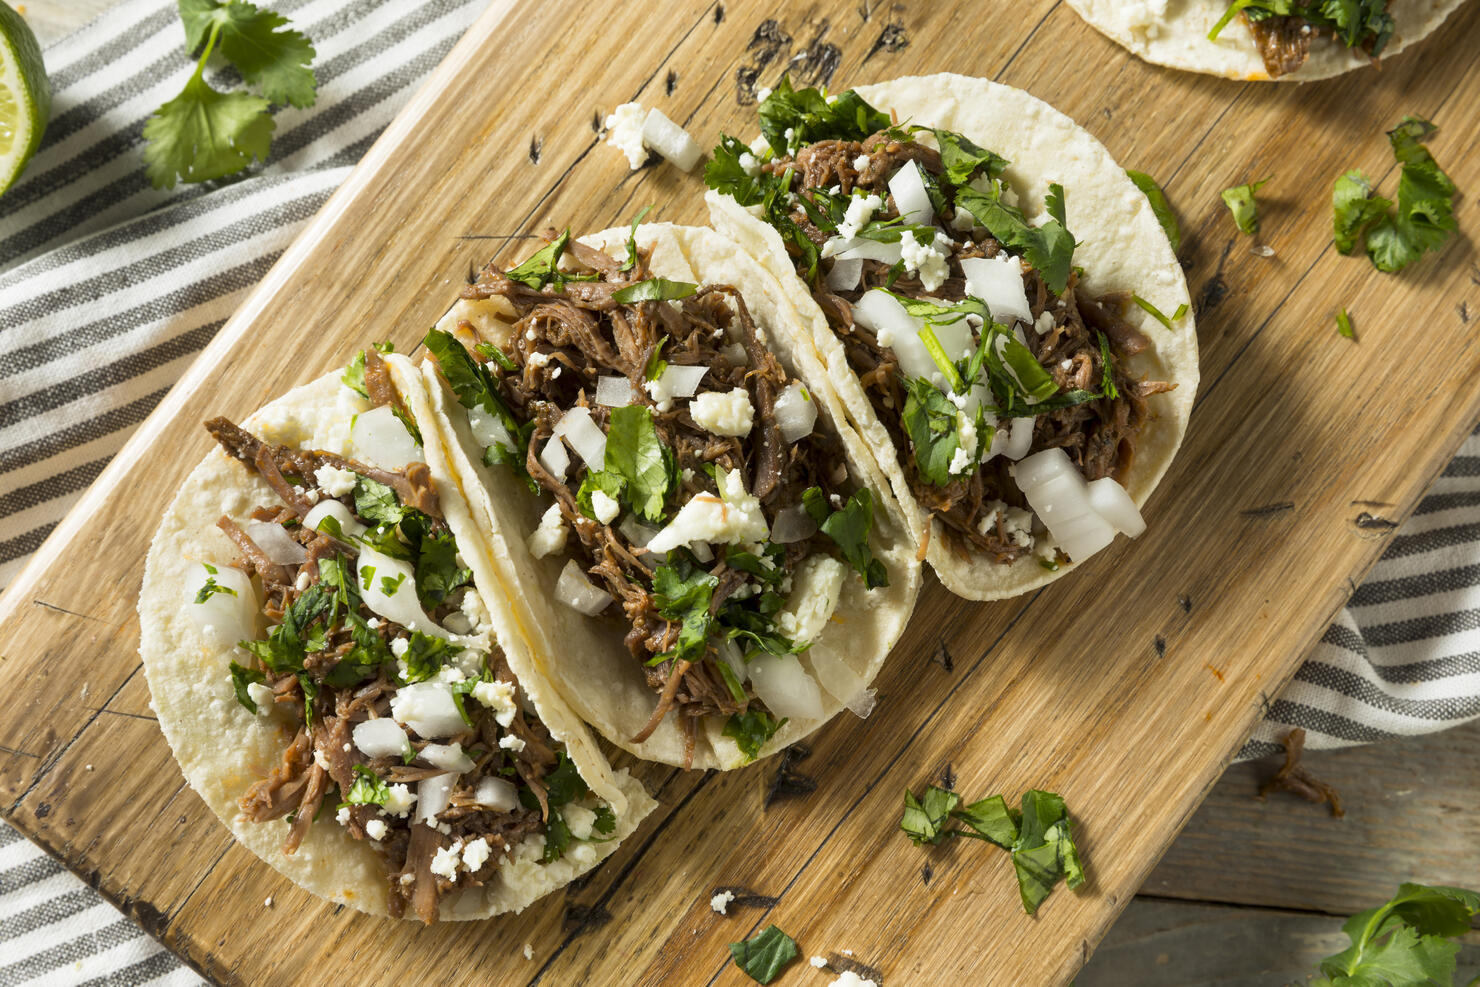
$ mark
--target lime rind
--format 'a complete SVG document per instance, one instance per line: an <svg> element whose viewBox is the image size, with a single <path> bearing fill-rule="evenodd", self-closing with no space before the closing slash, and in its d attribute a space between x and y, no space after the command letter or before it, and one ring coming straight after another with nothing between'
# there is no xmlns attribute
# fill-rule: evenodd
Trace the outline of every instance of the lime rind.
<svg viewBox="0 0 1480 987"><path fill-rule="evenodd" d="M0 195L16 181L39 146L50 114L51 94L40 45L30 27L12 7L0 0Z"/></svg>

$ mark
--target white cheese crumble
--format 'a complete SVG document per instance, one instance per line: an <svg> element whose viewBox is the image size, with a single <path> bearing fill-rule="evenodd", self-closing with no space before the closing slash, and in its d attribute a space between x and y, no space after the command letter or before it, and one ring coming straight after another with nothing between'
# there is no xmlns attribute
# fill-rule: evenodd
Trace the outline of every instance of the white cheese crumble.
<svg viewBox="0 0 1480 987"><path fill-rule="evenodd" d="M491 855L491 848L486 838L481 837L468 843L462 851L462 864L469 873L476 873L487 861Z"/></svg>
<svg viewBox="0 0 1480 987"><path fill-rule="evenodd" d="M433 874L443 877L450 882L456 879L460 861L462 848L461 841L456 841L449 847L439 847L429 868Z"/></svg>
<svg viewBox="0 0 1480 987"><path fill-rule="evenodd" d="M273 898L270 896L264 900L264 907L269 908L273 907Z"/></svg>
<svg viewBox="0 0 1480 987"><path fill-rule="evenodd" d="M374 841L382 841L388 832L388 826L382 819L372 819L366 823L365 827L367 835Z"/></svg>
<svg viewBox="0 0 1480 987"><path fill-rule="evenodd" d="M257 716L268 716L274 700L273 690L264 683L252 682L247 685L247 691L249 698L257 705Z"/></svg>
<svg viewBox="0 0 1480 987"><path fill-rule="evenodd" d="M846 209L844 217L838 228L838 236L845 239L851 239L857 236L858 232L870 221L875 211L883 206L883 200L877 193L861 196L852 196Z"/></svg>
<svg viewBox="0 0 1480 987"><path fill-rule="evenodd" d="M591 505L596 520L603 524L608 524L618 515L620 508L619 502L599 489L592 492Z"/></svg>
<svg viewBox="0 0 1480 987"><path fill-rule="evenodd" d="M526 960L533 960L533 952L532 945L528 943L525 943L522 949L523 954Z"/></svg>
<svg viewBox="0 0 1480 987"><path fill-rule="evenodd" d="M295 583L295 589L300 592L306 591L310 583L310 574L306 567L298 573Z"/></svg>
<svg viewBox="0 0 1480 987"><path fill-rule="evenodd" d="M878 987L874 980L865 980L855 973L851 971L845 971L839 978L831 983L828 987Z"/></svg>
<svg viewBox="0 0 1480 987"><path fill-rule="evenodd" d="M950 274L942 242L942 237L937 234L931 243L921 243L915 237L912 231L906 231L901 240L901 258L907 270L917 272L923 288L927 291L936 291Z"/></svg>
<svg viewBox="0 0 1480 987"><path fill-rule="evenodd" d="M741 153L738 159L738 163L746 175L753 177L760 172L761 165L758 159L751 152L747 151Z"/></svg>
<svg viewBox="0 0 1480 987"><path fill-rule="evenodd" d="M770 97L772 90L770 87L762 87L756 91L756 98L758 102L763 103Z"/></svg>
<svg viewBox="0 0 1480 987"><path fill-rule="evenodd" d="M1048 334L1054 328L1054 320L1052 315L1047 311L1043 311L1034 322L1034 329L1040 336Z"/></svg>
<svg viewBox="0 0 1480 987"><path fill-rule="evenodd" d="M629 102L617 106L611 114L605 118L603 125L608 132L606 142L621 151L626 157L632 170L640 168L647 159L648 152L642 142L642 128L647 114L639 102Z"/></svg>
<svg viewBox="0 0 1480 987"><path fill-rule="evenodd" d="M317 485L326 494L331 497L339 497L353 492L356 480L356 474L352 471L330 465L318 467L314 474Z"/></svg>
<svg viewBox="0 0 1480 987"><path fill-rule="evenodd" d="M700 427L718 436L737 437L747 436L752 428L755 413L748 391L741 386L726 392L712 391L699 394L689 403L689 412L695 423Z"/></svg>
<svg viewBox="0 0 1480 987"><path fill-rule="evenodd" d="M404 657L409 649L409 643L407 639L403 637L394 638L390 643L390 649L394 656L398 658Z"/></svg>
<svg viewBox="0 0 1480 987"><path fill-rule="evenodd" d="M348 825L351 815L350 807L346 806L342 806L338 810L335 817L337 822L343 826Z"/></svg>
<svg viewBox="0 0 1480 987"><path fill-rule="evenodd" d="M569 804L562 811L564 820L571 832L572 836L579 840L590 840L597 817L595 811L579 804Z"/></svg>
<svg viewBox="0 0 1480 987"><path fill-rule="evenodd" d="M681 545L735 544L766 540L769 536L769 528L758 499L746 491L740 471L719 471L720 497L707 493L697 494L680 508L673 520L648 542L648 551L661 555Z"/></svg>
<svg viewBox="0 0 1480 987"><path fill-rule="evenodd" d="M507 735L499 739L499 748L510 751L517 753L524 750L526 746L526 742L522 739L512 735Z"/></svg>
<svg viewBox="0 0 1480 987"><path fill-rule="evenodd" d="M826 967L828 960L822 956L812 956L809 961L812 966L819 969Z"/></svg>
<svg viewBox="0 0 1480 987"><path fill-rule="evenodd" d="M979 533L985 535L995 530L1000 515L1005 536L1009 542L1026 548L1033 544L1032 525L1033 513L1025 509L1010 506L998 499L985 505L987 510L977 525Z"/></svg>
<svg viewBox="0 0 1480 987"><path fill-rule="evenodd" d="M948 466L948 471L952 476L965 472L973 463L973 458L963 443L956 449Z"/></svg>
<svg viewBox="0 0 1480 987"><path fill-rule="evenodd" d="M860 172L867 168L870 162L870 157L866 154L862 154L854 159L852 163L854 169Z"/></svg>
<svg viewBox="0 0 1480 987"><path fill-rule="evenodd" d="M728 906L736 897L732 891L725 890L717 893L710 899L710 906L717 914L726 915Z"/></svg>
<svg viewBox="0 0 1480 987"><path fill-rule="evenodd" d="M385 802L382 806L382 810L385 814L401 818L406 816L417 800L418 796L410 791L409 787L405 784L390 784L388 788L388 794Z"/></svg>
<svg viewBox="0 0 1480 987"><path fill-rule="evenodd" d="M515 687L513 683L501 680L491 682L479 681L472 689L473 698L486 707L495 711L495 720L502 727L507 728L512 722L517 710L514 700Z"/></svg>
<svg viewBox="0 0 1480 987"><path fill-rule="evenodd" d="M537 558L543 558L563 550L566 544L568 529L564 522L559 504L552 504L541 517L540 523L533 533L527 538L527 544L532 554Z"/></svg>

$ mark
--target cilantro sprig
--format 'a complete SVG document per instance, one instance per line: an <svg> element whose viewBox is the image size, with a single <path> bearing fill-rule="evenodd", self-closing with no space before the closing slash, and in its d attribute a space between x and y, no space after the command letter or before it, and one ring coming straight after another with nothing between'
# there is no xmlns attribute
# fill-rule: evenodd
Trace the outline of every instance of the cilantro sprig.
<svg viewBox="0 0 1480 987"><path fill-rule="evenodd" d="M1366 987L1370 985L1452 985L1460 945L1451 940L1469 931L1471 920L1480 913L1480 894L1460 888L1403 883L1391 901L1353 916L1342 927L1353 944L1348 949L1320 961L1321 978L1311 981L1312 987Z"/></svg>
<svg viewBox="0 0 1480 987"><path fill-rule="evenodd" d="M179 181L193 183L226 177L268 157L275 124L269 111L272 104L311 107L316 99L316 79L310 65L316 53L307 36L288 27L285 17L243 0L177 0L189 54L199 53L195 69L180 94L157 109L144 125L146 174L155 188L172 188ZM205 81L204 72L210 57L219 52L260 95L238 90L221 92Z"/></svg>
<svg viewBox="0 0 1480 987"><path fill-rule="evenodd" d="M729 949L736 965L753 980L761 984L770 984L787 964L793 961L799 954L797 943L773 923L752 939L730 944Z"/></svg>
<svg viewBox="0 0 1480 987"><path fill-rule="evenodd" d="M1420 258L1426 252L1439 250L1457 227L1454 211L1455 185L1423 144L1438 131L1432 122L1408 115L1388 135L1397 163L1402 164L1395 212L1392 201L1374 194L1370 182L1360 170L1349 171L1336 180L1333 190L1333 237L1339 253L1349 254L1361 243L1376 269L1388 273L1397 272Z"/></svg>
<svg viewBox="0 0 1480 987"><path fill-rule="evenodd" d="M1272 177L1223 190L1221 196L1231 213L1237 228L1246 235L1257 235L1259 231L1258 204L1256 194Z"/></svg>
<svg viewBox="0 0 1480 987"><path fill-rule="evenodd" d="M1153 177L1143 172L1127 169L1126 174L1146 197L1155 216L1166 234L1174 253L1180 250L1181 238L1179 225L1164 192Z"/></svg>
<svg viewBox="0 0 1480 987"><path fill-rule="evenodd" d="M847 563L862 577L866 588L871 589L888 586L888 576L884 564L872 554L869 543L873 522L872 492L867 488L859 488L840 509L831 510L821 488L813 486L805 490L802 499L805 510L821 531L837 545Z"/></svg>

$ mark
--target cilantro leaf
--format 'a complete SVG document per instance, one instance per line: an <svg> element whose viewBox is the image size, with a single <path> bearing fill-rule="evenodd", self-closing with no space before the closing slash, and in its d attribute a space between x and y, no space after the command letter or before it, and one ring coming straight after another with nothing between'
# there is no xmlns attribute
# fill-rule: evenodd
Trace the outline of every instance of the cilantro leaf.
<svg viewBox="0 0 1480 987"><path fill-rule="evenodd" d="M667 620L680 622L681 627L678 639L670 650L655 655L648 664L657 664L670 659L694 662L703 658L706 650L711 620L710 605L714 588L718 585L718 578L679 555L675 561L656 567L653 580L653 598L658 614Z"/></svg>
<svg viewBox="0 0 1480 987"><path fill-rule="evenodd" d="M561 807L584 797L588 791L587 785L581 777L575 764L564 751L558 753L557 766L544 779L547 789L547 800L552 807Z"/></svg>
<svg viewBox="0 0 1480 987"><path fill-rule="evenodd" d="M751 175L741 163L742 155L753 157L748 146L737 138L721 134L720 143L711 152L710 160L705 164L705 186L732 197L742 206L751 206L763 202L771 188L783 180L781 176L760 170Z"/></svg>
<svg viewBox="0 0 1480 987"><path fill-rule="evenodd" d="M178 0L179 11L186 30L186 47L192 54L207 43L213 30L219 30L221 54L236 67L247 83L258 86L269 101L301 108L313 105L316 95L316 79L309 66L316 53L308 37L287 27L288 19L273 11L260 9L246 0Z"/></svg>
<svg viewBox="0 0 1480 987"><path fill-rule="evenodd" d="M353 766L354 781L340 806L367 805L384 805L389 798L389 787L373 770L362 764Z"/></svg>
<svg viewBox="0 0 1480 987"><path fill-rule="evenodd" d="M1379 56L1394 32L1396 22L1387 11L1387 0L1234 0L1206 37L1215 41L1221 31L1241 12L1253 23L1275 16L1293 16L1305 20L1313 32L1328 31L1350 48L1362 45L1375 58Z"/></svg>
<svg viewBox="0 0 1480 987"><path fill-rule="evenodd" d="M356 474L353 493L355 505L355 513L366 520L380 524L396 525L407 515L407 509L402 506L393 489L387 485L363 475Z"/></svg>
<svg viewBox="0 0 1480 987"><path fill-rule="evenodd" d="M845 559L862 577L867 590L889 585L887 572L882 562L874 557L868 544L873 522L872 492L866 487L854 492L840 510L831 510L821 489L813 486L803 492L803 506L820 530L837 544Z"/></svg>
<svg viewBox="0 0 1480 987"><path fill-rule="evenodd" d="M1176 218L1164 193L1154 178L1143 172L1127 169L1126 174L1147 198L1154 214L1166 234L1175 254L1180 248L1181 240L1180 230Z"/></svg>
<svg viewBox="0 0 1480 987"><path fill-rule="evenodd" d="M1002 201L1000 183L994 180L988 193L971 187L958 189L956 207L964 208L1004 246L1018 254L1040 273L1048 287L1056 295L1063 294L1072 268L1072 257L1076 243L1060 217L1051 211L1049 219L1036 227L1029 225L1020 210ZM1061 185L1052 183L1046 204L1053 203L1053 210L1062 213L1064 194Z"/></svg>
<svg viewBox="0 0 1480 987"><path fill-rule="evenodd" d="M831 139L859 141L892 125L889 115L872 107L851 89L830 98L816 88L793 89L788 76L784 76L757 110L762 133L772 149L792 151L820 140Z"/></svg>
<svg viewBox="0 0 1480 987"><path fill-rule="evenodd" d="M661 522L666 499L676 480L676 470L673 454L662 442L656 430L651 411L644 405L636 404L610 409L604 470L622 478L625 498L633 510L644 520L655 523Z"/></svg>
<svg viewBox="0 0 1480 987"><path fill-rule="evenodd" d="M462 648L443 638L425 634L417 629L409 636L407 649L402 657L407 669L402 679L404 684L411 684L431 679L439 672L447 660L461 652Z"/></svg>
<svg viewBox="0 0 1480 987"><path fill-rule="evenodd" d="M966 824L972 832L961 831L961 835L982 839L1010 852L1019 836L1019 814L1007 806L1004 796L998 795L970 804L962 808L952 810L951 816Z"/></svg>
<svg viewBox="0 0 1480 987"><path fill-rule="evenodd" d="M797 943L773 923L750 940L730 944L729 948L736 965L752 979L761 984L769 984L779 975L780 971L798 955Z"/></svg>
<svg viewBox="0 0 1480 987"><path fill-rule="evenodd" d="M1010 163L995 152L980 147L959 133L943 129L912 127L912 131L927 130L935 136L940 152L945 178L950 184L958 187L966 185L979 173L984 173L988 178L996 179ZM927 173L921 169L922 177Z"/></svg>
<svg viewBox="0 0 1480 987"><path fill-rule="evenodd" d="M629 233L626 243L627 255L620 269L623 272L631 270L635 267L639 256L636 240L636 232L643 219L651 210L653 206L649 205L643 208L634 218L630 226ZM505 366L505 370L513 370L514 366Z"/></svg>
<svg viewBox="0 0 1480 987"><path fill-rule="evenodd" d="M230 673L234 692L238 703L252 713L257 714L259 709L256 703L251 697L247 685L255 683L261 683L265 681L265 674L258 670L247 668L232 660L229 664Z"/></svg>
<svg viewBox="0 0 1480 987"><path fill-rule="evenodd" d="M1333 238L1338 251L1344 255L1352 252L1365 227L1385 216L1392 203L1389 199L1374 195L1369 181L1361 171L1353 170L1344 174L1337 179L1333 189Z"/></svg>
<svg viewBox="0 0 1480 987"><path fill-rule="evenodd" d="M723 730L723 735L734 740L738 747L748 760L752 761L759 756L760 751L776 732L787 722L786 717L778 721L763 709L753 707L730 715Z"/></svg>
<svg viewBox="0 0 1480 987"><path fill-rule="evenodd" d="M217 583L213 573L207 579L198 592L194 600L195 604L204 604L211 596L222 593L235 597L240 594L234 589Z"/></svg>
<svg viewBox="0 0 1480 987"><path fill-rule="evenodd" d="M427 535L421 538L415 567L416 591L423 608L430 612L445 601L452 592L472 582L472 571L456 563L458 550L453 534L445 531L437 536Z"/></svg>
<svg viewBox="0 0 1480 987"><path fill-rule="evenodd" d="M917 847L926 843L937 845L952 832L946 828L952 812L960 802L960 797L957 793L932 785L927 787L923 797L918 799L907 789L904 800L905 806L900 825L901 829Z"/></svg>
<svg viewBox="0 0 1480 987"><path fill-rule="evenodd" d="M1262 180L1226 189L1222 192L1221 196L1231 212L1238 230L1247 235L1256 235L1259 231L1258 209L1255 195L1273 176Z"/></svg>
<svg viewBox="0 0 1480 987"><path fill-rule="evenodd" d="M632 284L613 292L612 299L620 304L632 304L645 301L666 301L682 299L693 295L698 287L694 284L655 277Z"/></svg>
<svg viewBox="0 0 1480 987"><path fill-rule="evenodd" d="M1453 980L1459 944L1450 940L1469 931L1471 918L1480 913L1480 894L1458 888L1404 883L1392 901L1353 916L1342 927L1353 943L1349 948L1322 961L1319 968L1328 980L1318 981L1331 987L1365 987L1369 985L1451 984Z"/></svg>
<svg viewBox="0 0 1480 987"><path fill-rule="evenodd" d="M180 94L157 109L143 126L145 170L154 188L173 188L177 180L193 183L220 178L240 171L254 160L266 160L275 124L268 112L268 100L243 92L219 92L206 83L198 72L187 83Z"/></svg>
<svg viewBox="0 0 1480 987"><path fill-rule="evenodd" d="M595 280L596 275L569 275L560 270L559 261L570 240L570 232L568 228L556 238L522 263L505 272L505 277L538 291L550 285L560 290L567 282Z"/></svg>
<svg viewBox="0 0 1480 987"><path fill-rule="evenodd" d="M1354 329L1349 315L1346 309L1344 308L1337 313L1336 319L1338 335L1348 339L1355 339Z"/></svg>
<svg viewBox="0 0 1480 987"><path fill-rule="evenodd" d="M961 443L958 421L959 410L942 391L924 378L913 378L906 385L906 399L901 418L911 441L917 468L925 481L939 487L951 483L951 464Z"/></svg>
<svg viewBox="0 0 1480 987"><path fill-rule="evenodd" d="M1388 135L1397 162L1402 165L1395 213L1390 200L1374 195L1366 178L1357 170L1339 177L1333 189L1334 237L1338 251L1348 254L1365 235L1366 251L1377 270L1395 273L1418 259L1423 253L1438 250L1457 227L1452 206L1456 187L1422 143L1436 132L1434 125L1418 117L1407 116Z"/></svg>
<svg viewBox="0 0 1480 987"><path fill-rule="evenodd" d="M1166 329L1173 330L1173 321L1182 317L1187 312L1187 304L1183 304L1177 309L1173 316L1169 317L1152 303L1136 294L1132 294L1131 301L1150 315Z"/></svg>

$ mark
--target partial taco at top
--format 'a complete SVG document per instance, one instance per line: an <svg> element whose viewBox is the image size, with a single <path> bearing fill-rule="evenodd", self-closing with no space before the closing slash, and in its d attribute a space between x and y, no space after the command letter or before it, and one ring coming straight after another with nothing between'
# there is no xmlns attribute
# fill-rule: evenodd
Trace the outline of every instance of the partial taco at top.
<svg viewBox="0 0 1480 987"><path fill-rule="evenodd" d="M221 417L206 424L219 447L191 473L163 518L149 552L140 600L141 652L159 722L189 783L243 844L308 892L372 913L424 920L481 918L521 908L595 866L654 806L639 784L609 766L592 738L533 661L456 484L426 462L421 439L436 435L419 372L404 358L371 350L349 369L291 391L238 425Z"/></svg>
<svg viewBox="0 0 1480 987"><path fill-rule="evenodd" d="M1024 92L955 74L903 79L828 96L782 83L758 107L762 135L752 146L724 136L705 172L713 222L786 282L802 321L794 346L811 350L904 507L914 540L948 589L967 598L989 601L1041 586L1108 545L1118 532L1134 536L1144 528L1139 512L1181 442L1198 381L1196 337L1183 273L1147 201L1096 140L1066 117Z"/></svg>
<svg viewBox="0 0 1480 987"><path fill-rule="evenodd" d="M1147 61L1176 68L1246 80L1310 81L1342 74L1394 55L1433 32L1464 0L1204 0L1069 0L1069 4L1092 26Z"/></svg>
<svg viewBox="0 0 1480 987"><path fill-rule="evenodd" d="M872 465L810 353L779 328L798 319L791 295L747 255L712 230L636 223L575 241L563 233L517 267L484 271L426 340L432 395L447 431L451 471L465 481L508 592L523 602L537 659L580 715L613 742L647 759L700 768L734 768L803 737L846 706L863 716L873 707L871 682L908 619L919 584L918 562L888 484Z"/></svg>

